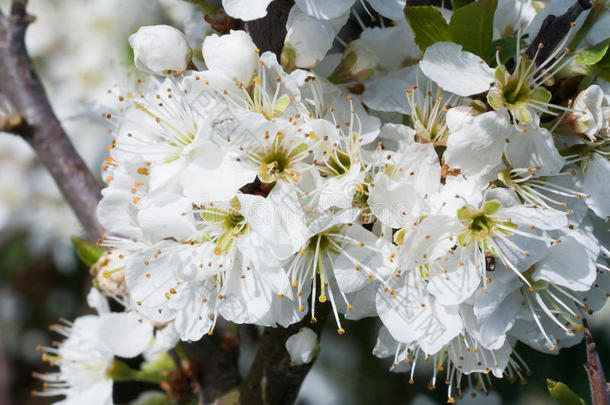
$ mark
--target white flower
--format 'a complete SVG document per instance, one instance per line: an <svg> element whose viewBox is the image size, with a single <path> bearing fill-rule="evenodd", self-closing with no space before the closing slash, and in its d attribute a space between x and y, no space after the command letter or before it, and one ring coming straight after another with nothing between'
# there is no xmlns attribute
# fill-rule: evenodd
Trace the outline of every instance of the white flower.
<svg viewBox="0 0 610 405"><path fill-rule="evenodd" d="M379 65L379 61L377 56L365 41L360 38L349 43L345 49L340 63L331 74L328 79L332 82L337 84L358 81L364 81L371 76Z"/></svg>
<svg viewBox="0 0 610 405"><path fill-rule="evenodd" d="M44 396L53 396L62 395L66 397L61 403L66 405L79 404L108 405L112 404L112 391L113 381L109 373L115 356L126 357L135 357L144 351L152 341L152 325L131 313L104 313L99 316L88 315L77 318L74 322L65 321L61 324L52 325L51 329L66 338L55 347L42 347L44 360L60 368L57 372L40 374L36 372L35 376L44 382L43 390L35 395Z"/></svg>
<svg viewBox="0 0 610 405"><path fill-rule="evenodd" d="M427 48L420 66L423 72L443 89L461 96L469 96L486 92L489 104L496 110L507 109L518 123L538 125L540 112L558 116L557 110L565 109L550 103L551 93L544 87L544 83L552 78L570 59L564 59L568 53L563 47L567 38L543 61L536 61L538 51L532 60L521 54L519 48L515 57L515 67L512 73L508 72L507 68L499 63L494 71L480 57L462 49L461 45L450 42L438 42Z"/></svg>
<svg viewBox="0 0 610 405"><path fill-rule="evenodd" d="M596 85L591 85L586 89L579 93L575 99L572 107L574 112L569 112L567 116L563 119L560 125L560 129L568 130L572 133L585 134L591 141L595 141L596 136L602 129L605 123L604 110L602 106L604 94L601 88Z"/></svg>
<svg viewBox="0 0 610 405"><path fill-rule="evenodd" d="M388 243L354 222L359 213L359 209L350 209L337 214L322 214L308 226L308 239L301 249L290 260L286 267L297 298L300 312L304 313L307 298L311 290L311 317L315 321L315 300L323 303L330 300L340 334L345 332L340 323L338 312L346 312L349 318L352 308L355 314L369 314L370 308L357 308L361 306L367 307L371 303L359 294L375 293L368 286L375 286L371 280L382 281L388 276L392 266L393 254Z"/></svg>
<svg viewBox="0 0 610 405"><path fill-rule="evenodd" d="M316 355L318 350L318 341L316 333L308 327L304 327L298 332L290 336L286 341L285 346L290 355L292 365L303 365L311 362Z"/></svg>
<svg viewBox="0 0 610 405"><path fill-rule="evenodd" d="M134 52L134 59L136 67L145 72L153 74L162 75L179 74L186 70L191 58L191 51L182 32L168 25L157 25L155 26L146 26L140 27L136 33L132 34L129 38L129 42Z"/></svg>
<svg viewBox="0 0 610 405"><path fill-rule="evenodd" d="M297 81L286 74L278 63L275 54L266 51L259 59L258 51L248 34L243 31L231 31L231 34L221 36L213 35L206 38L203 45L203 56L209 70L200 72L197 75L208 88L208 92L213 96L222 110L215 119L219 124L228 123L229 127L223 137L229 137L241 124L238 119L249 112L256 112L270 120L281 117L285 117L304 112L304 108L299 105L300 96ZM237 136L243 136L239 131ZM230 122L237 119L236 123Z"/></svg>

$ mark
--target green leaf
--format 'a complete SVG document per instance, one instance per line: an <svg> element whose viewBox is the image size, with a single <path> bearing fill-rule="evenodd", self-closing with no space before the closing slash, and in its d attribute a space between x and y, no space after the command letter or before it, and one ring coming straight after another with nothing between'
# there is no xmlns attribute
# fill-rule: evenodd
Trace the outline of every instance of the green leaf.
<svg viewBox="0 0 610 405"><path fill-rule="evenodd" d="M559 405L586 405L585 401L582 399L567 386L566 384L549 379L547 379L547 388L550 394L555 400Z"/></svg>
<svg viewBox="0 0 610 405"><path fill-rule="evenodd" d="M464 6L454 11L449 26L449 33L452 40L457 43L462 45L464 50L475 54L483 58L487 58L490 52L493 32L493 19L497 4L497 0L480 0Z"/></svg>
<svg viewBox="0 0 610 405"><path fill-rule="evenodd" d="M71 240L76 249L77 255L82 262L89 267L94 265L105 252L105 249L99 247L94 243L89 242L76 236L72 236Z"/></svg>
<svg viewBox="0 0 610 405"><path fill-rule="evenodd" d="M610 52L606 52L603 56L595 65L591 66L592 73L606 81L610 81ZM607 50L610 49L606 43ZM603 42L609 42L609 39Z"/></svg>
<svg viewBox="0 0 610 405"><path fill-rule="evenodd" d="M439 10L435 7L431 6L415 6L411 7L406 7L404 11L405 15L414 34L416 43L423 53L430 46L437 42L446 41L452 41L449 32L449 26Z"/></svg>
<svg viewBox="0 0 610 405"><path fill-rule="evenodd" d="M475 1L473 0L453 0L452 2L452 6L453 10L457 10L457 9L467 5Z"/></svg>
<svg viewBox="0 0 610 405"><path fill-rule="evenodd" d="M490 63L490 66L496 67L496 50L498 50L500 63L504 65L513 57L516 55L517 43L517 37L507 37L498 39L492 42L490 49L490 53L487 59Z"/></svg>
<svg viewBox="0 0 610 405"><path fill-rule="evenodd" d="M610 38L603 41L588 49L580 51L576 57L576 62L578 65L589 66L594 65L601 61L605 56L610 46Z"/></svg>

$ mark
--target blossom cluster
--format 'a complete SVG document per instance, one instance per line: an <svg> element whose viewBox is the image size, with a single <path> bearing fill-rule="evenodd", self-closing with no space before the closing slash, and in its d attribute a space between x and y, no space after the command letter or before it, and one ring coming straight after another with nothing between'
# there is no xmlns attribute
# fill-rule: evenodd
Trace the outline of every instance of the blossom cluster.
<svg viewBox="0 0 610 405"><path fill-rule="evenodd" d="M137 67L152 76L136 89L116 89L120 108L102 175L107 184L98 208L98 218L109 234L100 243L109 250L95 269L97 289L127 306L128 314L157 327L156 351L169 350L178 340L197 341L212 333L218 320L283 328L331 307L339 335L346 332L340 320L376 316L383 322L374 355L393 358L392 371L416 372L416 365L430 359L434 370L431 387L441 370L448 385L448 402L453 402L466 379L483 388L490 384L489 375L524 380L528 367L513 349L518 341L549 354L582 340L583 317L603 307L610 290L608 241L610 154L610 85L594 76L567 90L567 78L586 76L577 70L580 53L565 50L586 15L576 21L564 40L540 58L544 43L527 52L545 16L562 12L555 2L538 12L531 1L500 1L495 12L493 38L515 37L516 51L505 58L500 49L487 59L452 41L438 41L423 48L405 18L400 2L368 1L380 15L381 26L366 28L337 55L328 52L350 13L361 19L351 1L296 1L286 24L288 33L280 62L274 53L260 51L245 30L206 35L201 49L191 50L184 34L169 26L142 27L130 39ZM269 1L224 1L226 13L245 20L263 17ZM311 360L312 345L292 340L289 348L301 362ZM609 36L595 25L578 45L583 50ZM204 69L195 69L194 56L200 51ZM293 337L311 340L316 336L304 330ZM443 10L440 19L449 20L452 12ZM394 19L397 24L385 26L383 20Z"/></svg>

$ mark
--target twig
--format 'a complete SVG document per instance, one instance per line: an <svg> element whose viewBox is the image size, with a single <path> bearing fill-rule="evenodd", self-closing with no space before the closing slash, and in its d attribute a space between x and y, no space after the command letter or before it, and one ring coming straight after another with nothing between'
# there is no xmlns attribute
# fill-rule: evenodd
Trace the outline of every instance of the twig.
<svg viewBox="0 0 610 405"><path fill-rule="evenodd" d="M195 378L199 383L205 403L212 403L217 399L238 386L241 381L238 368L239 350L239 336L226 321L219 319L213 336L205 336L195 344L187 344L182 346L186 355L196 363Z"/></svg>
<svg viewBox="0 0 610 405"><path fill-rule="evenodd" d="M0 338L0 403L7 405L9 405L12 403L10 397L10 374L7 359L5 354L3 344ZM1 338L1 332L0 335Z"/></svg>
<svg viewBox="0 0 610 405"><path fill-rule="evenodd" d="M43 86L34 70L25 46L25 32L32 19L26 12L26 0L13 0L9 18L0 13L0 92L6 96L22 116L22 124L12 131L24 138L36 152L44 165L50 172L68 202L73 209L84 228L91 237L100 238L104 232L96 217L96 206L101 197L99 184L89 171L86 165L74 148L55 115L49 102Z"/></svg>
<svg viewBox="0 0 610 405"><path fill-rule="evenodd" d="M535 62L538 65L547 59L570 30L572 24L581 13L585 10L590 9L592 5L590 0L577 0L575 4L570 7L565 13L560 16L549 15L545 18L538 33L526 51L527 56L532 60L538 51ZM542 44L542 48L538 50L539 44Z"/></svg>
<svg viewBox="0 0 610 405"><path fill-rule="evenodd" d="M261 52L270 51L279 57L281 53L284 44L284 40L287 32L285 27L289 12L294 3L294 0L273 0L267 9L267 15L260 19L244 22L243 27L250 35Z"/></svg>
<svg viewBox="0 0 610 405"><path fill-rule="evenodd" d="M304 327L310 327L318 336L318 342L326 319L330 311L330 304L316 306L317 322L312 324L307 316L301 321L286 328L265 328L252 366L240 389L240 405L277 405L292 404L296 401L301 385L314 363L315 357L310 363L298 366L291 364L290 356L285 346L287 339Z"/></svg>
<svg viewBox="0 0 610 405"><path fill-rule="evenodd" d="M584 366L588 376L593 405L610 405L610 401L608 387L601 362L596 349L596 345L586 320L583 320L584 331L586 346L587 361Z"/></svg>

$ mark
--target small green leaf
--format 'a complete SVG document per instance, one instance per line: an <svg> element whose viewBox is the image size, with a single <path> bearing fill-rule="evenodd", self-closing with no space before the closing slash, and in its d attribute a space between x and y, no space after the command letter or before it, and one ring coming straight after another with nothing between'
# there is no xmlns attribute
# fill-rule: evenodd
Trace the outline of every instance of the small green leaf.
<svg viewBox="0 0 610 405"><path fill-rule="evenodd" d="M454 11L475 1L473 0L453 0L452 3L452 7Z"/></svg>
<svg viewBox="0 0 610 405"><path fill-rule="evenodd" d="M605 55L606 55L610 45L610 38L603 41L588 49L580 51L576 57L576 63L580 65L586 66L590 66L596 64L604 59Z"/></svg>
<svg viewBox="0 0 610 405"><path fill-rule="evenodd" d="M404 9L405 15L414 34L416 43L423 53L430 46L437 42L446 41L452 41L449 32L449 26L441 13L436 7L430 6L417 6L409 7L409 6Z"/></svg>
<svg viewBox="0 0 610 405"><path fill-rule="evenodd" d="M76 236L72 236L71 240L76 249L77 255L82 262L89 267L94 265L99 259L106 251L103 248L99 247L94 243L89 242Z"/></svg>
<svg viewBox="0 0 610 405"><path fill-rule="evenodd" d="M457 43L462 45L464 50L475 54L483 58L487 58L490 52L493 32L493 21L494 15L497 5L497 0L480 0L464 6L454 11L449 26L449 33L452 40Z"/></svg>
<svg viewBox="0 0 610 405"><path fill-rule="evenodd" d="M565 383L547 379L547 388L550 394L555 400L559 405L586 405L585 401L582 399L568 387Z"/></svg>

